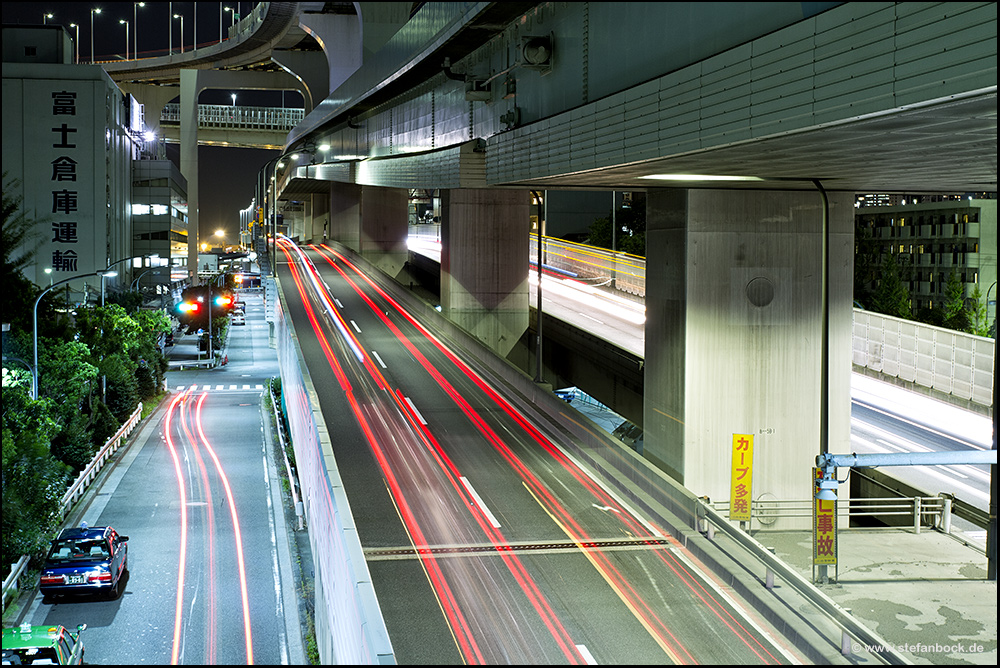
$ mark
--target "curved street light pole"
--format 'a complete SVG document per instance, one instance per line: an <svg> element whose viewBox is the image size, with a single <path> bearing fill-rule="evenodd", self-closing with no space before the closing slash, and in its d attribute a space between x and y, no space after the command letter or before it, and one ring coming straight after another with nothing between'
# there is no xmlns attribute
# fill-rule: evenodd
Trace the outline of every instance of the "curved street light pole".
<svg viewBox="0 0 1000 668"><path fill-rule="evenodd" d="M137 7L145 7L145 2L133 2L133 28L132 32L133 38L133 59L138 59L137 40Z"/></svg>
<svg viewBox="0 0 1000 668"><path fill-rule="evenodd" d="M129 60L129 41L130 23L124 19L120 19L118 24L125 25L126 29L126 38L125 42L126 46L125 53L125 61Z"/></svg>
<svg viewBox="0 0 1000 668"><path fill-rule="evenodd" d="M994 281L989 287L987 291L986 300L986 315L987 327L989 328L991 322L989 316L990 297L990 293L997 284L997 281ZM996 313L996 309L994 307L994 313Z"/></svg>
<svg viewBox="0 0 1000 668"><path fill-rule="evenodd" d="M40 293L35 301L33 309L33 360L34 364L32 378L32 399L38 400L38 377L39 373L38 364L38 330L37 326L38 318L37 312L40 301L44 295L51 291L55 288L75 280L99 275L103 277L106 271L96 271L70 277L54 283Z"/></svg>
<svg viewBox="0 0 1000 668"><path fill-rule="evenodd" d="M75 29L74 51L75 53L75 64L79 64L79 24L71 23L70 27Z"/></svg>
<svg viewBox="0 0 1000 668"><path fill-rule="evenodd" d="M180 51L183 55L184 51L184 26L183 15L179 14L174 14L172 18L180 19Z"/></svg>
<svg viewBox="0 0 1000 668"><path fill-rule="evenodd" d="M274 193L272 186L276 163L285 157L285 153L280 155L268 161L261 170L261 174L263 178L262 187L262 191L260 201L263 206L264 215L267 221L262 221L262 225L264 229L264 235L265 247L268 246L267 242L268 230L272 228L272 222L270 213L267 208L273 203ZM274 269L275 265L273 259L274 249L268 249L270 267L272 276L274 275ZM272 180L268 181L268 169L271 168ZM274 232L276 232L276 225L274 225Z"/></svg>
<svg viewBox="0 0 1000 668"><path fill-rule="evenodd" d="M101 8L94 8L90 10L91 36L91 57L90 64L94 64L95 57L94 52L94 13L101 13Z"/></svg>
<svg viewBox="0 0 1000 668"><path fill-rule="evenodd" d="M118 272L111 272L111 268L121 263L140 258L154 257L158 257L158 255L141 255L137 256L132 256L109 263L103 271L96 272L102 276L102 294L101 307L105 306L104 278L110 278L116 276Z"/></svg>

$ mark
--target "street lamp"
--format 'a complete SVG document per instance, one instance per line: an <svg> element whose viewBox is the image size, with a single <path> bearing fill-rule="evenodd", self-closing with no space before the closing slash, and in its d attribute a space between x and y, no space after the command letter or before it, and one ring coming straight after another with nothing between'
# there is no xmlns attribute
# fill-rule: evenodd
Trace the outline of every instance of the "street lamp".
<svg viewBox="0 0 1000 668"><path fill-rule="evenodd" d="M75 23L71 23L69 27L75 28L75 39L74 43L75 51L75 64L79 64L79 25Z"/></svg>
<svg viewBox="0 0 1000 668"><path fill-rule="evenodd" d="M95 57L94 56L94 14L101 14L101 8L94 8L90 10L91 34L91 57L90 64L94 64Z"/></svg>
<svg viewBox="0 0 1000 668"><path fill-rule="evenodd" d="M233 103L233 107L235 107L235 103L237 95L234 92L233 94L232 92L231 97Z"/></svg>
<svg viewBox="0 0 1000 668"><path fill-rule="evenodd" d="M152 271L157 276L159 267L154 267L149 269L148 269L142 273L131 283L130 290L134 291L138 288L138 284L141 278Z"/></svg>
<svg viewBox="0 0 1000 668"><path fill-rule="evenodd" d="M181 53L184 53L184 38L183 15L175 14L174 13L173 18L180 19L180 43Z"/></svg>
<svg viewBox="0 0 1000 668"><path fill-rule="evenodd" d="M44 14L43 15L43 25L47 24L47 19L52 18L55 16L51 13L46 13Z"/></svg>
<svg viewBox="0 0 1000 668"><path fill-rule="evenodd" d="M125 60L127 61L129 58L129 29L130 25L128 21L124 19L120 19L119 24L125 25L126 29L126 41Z"/></svg>
<svg viewBox="0 0 1000 668"><path fill-rule="evenodd" d="M234 8L228 7L224 7L225 11L232 13L232 19L231 26L235 26L235 12Z"/></svg>
<svg viewBox="0 0 1000 668"><path fill-rule="evenodd" d="M990 294L993 288L997 286L997 281L994 281L990 286L987 291L986 300L986 315L987 327L989 327L991 322L989 316ZM996 308L994 308L994 313L996 313ZM996 335L994 332L994 338Z"/></svg>
<svg viewBox="0 0 1000 668"><path fill-rule="evenodd" d="M117 271L109 270L103 271L105 272L100 272L101 278L101 306L104 307L105 305L105 278L112 278L118 275Z"/></svg>
<svg viewBox="0 0 1000 668"><path fill-rule="evenodd" d="M160 257L156 254L146 255L132 256L115 261L108 264L105 270L98 272L102 277L102 298L101 302L102 308L105 304L104 295L104 278L111 278L118 275L117 271L112 271L112 267L127 261L143 258L157 259Z"/></svg>
<svg viewBox="0 0 1000 668"><path fill-rule="evenodd" d="M133 32L133 56L136 60L138 57L137 42L137 7L144 7L146 3L144 2L133 2L133 25L136 26Z"/></svg>

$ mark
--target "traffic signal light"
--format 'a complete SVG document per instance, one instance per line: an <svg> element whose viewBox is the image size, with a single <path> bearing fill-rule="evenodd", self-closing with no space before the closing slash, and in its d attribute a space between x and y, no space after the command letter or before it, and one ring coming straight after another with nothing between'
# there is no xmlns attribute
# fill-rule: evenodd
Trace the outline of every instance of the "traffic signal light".
<svg viewBox="0 0 1000 668"><path fill-rule="evenodd" d="M225 295L220 295L215 298L215 304L218 306L227 307L227 308L231 306L234 300L230 297Z"/></svg>
<svg viewBox="0 0 1000 668"><path fill-rule="evenodd" d="M196 302L180 302L177 307L178 311L183 313L187 313L196 314L200 309L200 304Z"/></svg>

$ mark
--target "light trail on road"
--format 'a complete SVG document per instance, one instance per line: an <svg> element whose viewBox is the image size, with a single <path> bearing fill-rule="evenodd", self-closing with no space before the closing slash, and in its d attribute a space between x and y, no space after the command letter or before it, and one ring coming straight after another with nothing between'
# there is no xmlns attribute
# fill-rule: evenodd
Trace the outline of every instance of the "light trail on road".
<svg viewBox="0 0 1000 668"><path fill-rule="evenodd" d="M566 659L576 663L593 660L585 645L575 643L525 564L514 557L507 537L463 482L466 476L434 435L434 428L401 389L392 387L381 370L388 367L380 355L377 366L356 337L361 329L353 318L354 331L346 327L340 312L343 299L335 299L304 251L284 240L280 242L314 332L379 463L407 531L422 561L467 662L480 662L485 657L477 651L481 644L472 634L475 629L467 616L480 614L474 607L463 610L463 600L494 605L500 593L483 592L488 598L449 585L449 573L430 554L433 547L448 541L428 542L426 512L413 505L447 497L458 501L447 505L470 516L486 541L504 560L508 570ZM591 535L551 490L551 483L543 482L489 423L504 414L512 424L502 427L507 435L514 424L525 432L522 443L533 443L591 498L586 507L604 508L626 535L659 547L666 533L634 515L585 472L561 448L549 440L455 354L344 256L326 247L310 247L334 269L430 378L515 474L548 517L574 544L668 657L679 664L699 661L672 630L657 605L649 603L640 589L595 542ZM705 573L693 574L690 559L678 559L673 551L682 547L669 538L672 550L650 549L657 560L715 620L719 627L732 633L753 660L768 663L783 662L747 626L745 609L740 620L727 606L737 607L730 599L723 605L718 585L714 594L704 585ZM309 301L316 299L358 364L357 373L364 371L384 400L361 406ZM478 401L495 407L488 422L444 375L441 361L431 362L414 341L426 341L486 398ZM417 499L407 501L406 487L397 479L394 464L401 474L415 465L441 486L436 492L424 484ZM392 399L394 414L406 418L405 429L375 429L370 425L390 419L374 405ZM382 451L383 444L408 442L402 461ZM414 461L416 446L424 448L436 471ZM398 315L419 334L415 338L404 333L392 318ZM461 515L437 520L453 528L460 525ZM372 291L389 306L376 304L367 292ZM788 652L781 650L784 660L794 660Z"/></svg>
<svg viewBox="0 0 1000 668"><path fill-rule="evenodd" d="M209 394L201 393L196 400L191 389L177 395L171 402L164 423L164 438L169 450L177 480L180 511L179 555L171 654L171 665L186 662L187 634L204 625L205 656L194 663L213 664L217 662L219 623L217 612L220 587L229 583L220 578L216 566L217 559L215 538L216 528L212 497L213 479L202 455L202 448L213 463L215 475L224 492L229 512L234 539L234 552L242 612L241 616L247 665L253 664L252 630L243 543L235 497L222 461L206 434L201 411ZM204 559L196 564L188 562L189 548L191 542L189 509L196 505L204 510L205 523L199 535L203 540ZM205 575L198 566L207 566L204 620L195 615L195 607L200 606L197 586L193 590L185 613L187 585L186 575L188 568L195 568ZM196 462L197 471L186 470L181 461L190 462L188 451ZM188 478L197 484L202 496L199 500L191 495L192 486ZM175 441L175 430L183 440L179 443Z"/></svg>

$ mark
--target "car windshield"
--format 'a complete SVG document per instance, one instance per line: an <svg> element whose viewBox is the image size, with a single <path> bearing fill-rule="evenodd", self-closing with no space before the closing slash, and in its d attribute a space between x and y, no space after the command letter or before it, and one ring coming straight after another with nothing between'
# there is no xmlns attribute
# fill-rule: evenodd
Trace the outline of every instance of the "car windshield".
<svg viewBox="0 0 1000 668"><path fill-rule="evenodd" d="M102 560L107 559L109 555L105 541L101 539L71 539L67 540L58 540L54 542L46 561L54 563L77 560Z"/></svg>

